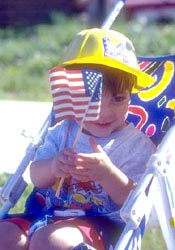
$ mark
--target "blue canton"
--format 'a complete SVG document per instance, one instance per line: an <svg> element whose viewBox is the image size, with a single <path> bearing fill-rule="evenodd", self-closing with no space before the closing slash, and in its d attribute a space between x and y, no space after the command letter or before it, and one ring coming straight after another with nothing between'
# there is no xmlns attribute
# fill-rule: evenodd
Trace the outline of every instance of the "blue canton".
<svg viewBox="0 0 175 250"><path fill-rule="evenodd" d="M84 84L86 96L92 97L91 102L99 102L101 100L102 88L102 74L99 72L94 70L84 69L83 68L82 72Z"/></svg>

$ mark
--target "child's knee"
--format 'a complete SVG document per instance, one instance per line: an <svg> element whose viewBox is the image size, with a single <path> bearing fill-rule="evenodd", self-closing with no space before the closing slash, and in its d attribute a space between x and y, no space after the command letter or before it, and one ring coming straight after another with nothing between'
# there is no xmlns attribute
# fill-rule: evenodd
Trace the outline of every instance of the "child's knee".
<svg viewBox="0 0 175 250"><path fill-rule="evenodd" d="M57 228L49 226L50 227L44 227L38 230L32 235L30 243L30 250L39 249L37 250L42 249L44 248L50 250L48 249L56 249L53 247L57 247L57 249L65 249L63 250L71 249L83 242L83 237L78 229L70 227Z"/></svg>
<svg viewBox="0 0 175 250"><path fill-rule="evenodd" d="M1 222L0 223L0 232L1 236L3 234L9 237L9 235L12 236L20 235L24 234L23 232L16 224L9 221L3 221Z"/></svg>
<svg viewBox="0 0 175 250"><path fill-rule="evenodd" d="M30 240L30 245L29 249L31 250L34 249L38 249L38 250L43 248L44 250L43 246L44 244L46 248L46 244L47 236L41 232L43 230L38 229L40 230L35 231L32 235L32 236Z"/></svg>
<svg viewBox="0 0 175 250"><path fill-rule="evenodd" d="M28 243L28 239L27 237L19 227L15 224L8 221L2 221L4 222L0 222L0 245L4 247L3 249L8 249L10 250L13 245L13 249L19 249L24 250L22 249L27 249Z"/></svg>

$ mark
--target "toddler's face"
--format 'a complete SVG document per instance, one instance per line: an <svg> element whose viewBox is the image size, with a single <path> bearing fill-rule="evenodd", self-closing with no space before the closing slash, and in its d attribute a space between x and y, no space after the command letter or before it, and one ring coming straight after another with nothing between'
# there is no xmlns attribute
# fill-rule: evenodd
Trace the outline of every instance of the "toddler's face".
<svg viewBox="0 0 175 250"><path fill-rule="evenodd" d="M101 103L100 112L98 120L91 122L85 122L84 125L84 130L97 137L105 137L112 133L113 131L121 129L125 124L126 117L128 109L129 102L130 100L130 96L128 92L126 93L118 94L118 95L114 97L111 93L107 92L104 92L102 96Z"/></svg>

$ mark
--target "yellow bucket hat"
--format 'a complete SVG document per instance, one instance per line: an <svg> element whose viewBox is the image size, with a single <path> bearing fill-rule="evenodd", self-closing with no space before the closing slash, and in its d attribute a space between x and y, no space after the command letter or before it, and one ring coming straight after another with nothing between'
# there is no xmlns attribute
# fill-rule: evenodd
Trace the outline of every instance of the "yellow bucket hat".
<svg viewBox="0 0 175 250"><path fill-rule="evenodd" d="M133 87L132 92L136 92L151 85L155 80L154 78L140 70L135 53L135 50L131 41L127 37L120 33L113 30L110 30L95 28L92 29L84 30L77 34L73 41L71 42L65 55L63 61L62 66L85 65L87 67L90 65L96 65L109 67L114 70L117 69L133 74L137 77L137 81L136 86Z"/></svg>

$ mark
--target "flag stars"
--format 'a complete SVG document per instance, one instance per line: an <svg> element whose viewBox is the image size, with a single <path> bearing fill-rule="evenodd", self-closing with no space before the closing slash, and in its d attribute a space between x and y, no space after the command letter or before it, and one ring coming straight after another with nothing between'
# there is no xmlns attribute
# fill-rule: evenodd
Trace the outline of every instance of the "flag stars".
<svg viewBox="0 0 175 250"><path fill-rule="evenodd" d="M102 77L102 74L100 72L92 70L86 69L82 70L83 72L84 77L84 81L86 92L86 93L88 96L92 96L93 94L93 101L99 101L100 95L96 93L95 92L97 84L98 86L99 79L103 78Z"/></svg>

